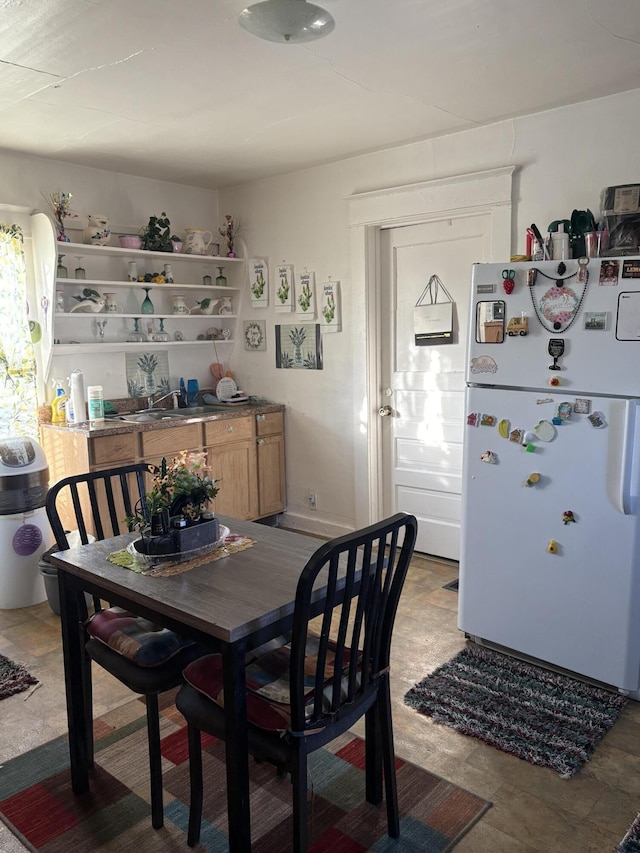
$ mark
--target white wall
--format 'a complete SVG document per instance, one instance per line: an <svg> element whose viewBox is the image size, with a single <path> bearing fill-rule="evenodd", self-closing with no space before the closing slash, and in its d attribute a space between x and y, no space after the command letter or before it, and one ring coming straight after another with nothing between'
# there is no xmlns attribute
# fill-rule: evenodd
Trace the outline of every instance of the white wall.
<svg viewBox="0 0 640 853"><path fill-rule="evenodd" d="M124 227L135 233L148 222L150 216L167 212L174 232L181 235L185 227L200 227L216 232L219 223L218 196L216 192L165 182L65 164L50 160L3 152L0 156L0 220L16 222L17 214L2 208L10 205L39 210L52 214L45 197L51 192L62 191L72 192L71 207L80 215L78 220L68 220L69 228L85 228L88 213L102 213L110 217L111 227ZM51 376L65 378L74 367L82 367L86 385L102 383L106 398L127 396L124 354L111 354L107 357L97 354L83 357L56 356ZM176 382L180 376L197 378L203 388L213 385L208 365L215 360L213 351L205 353L201 347L192 351L181 349L168 351L171 380ZM22 217L20 222L28 239L28 219ZM64 259L70 270L77 265L74 257ZM81 241L81 234L75 234L72 239ZM28 240L25 248L29 254Z"/></svg>
<svg viewBox="0 0 640 853"><path fill-rule="evenodd" d="M509 165L519 166L514 179L512 253L525 252L525 228L534 221L544 231L551 220L569 218L573 209L591 209L598 218L600 189L620 183L640 182L640 90L368 155L221 191L220 210L242 220L250 256L267 258L271 267L285 260L297 269L315 270L318 283L329 277L342 281L343 333L324 337L324 370L318 372L275 369L274 325L286 317L269 309L253 310L245 293L243 316L267 319L268 349L266 353L245 352L239 345L234 351L232 365L239 383L247 390L283 402L287 407L288 524L332 534L355 525L355 494L364 484L355 482L355 437L362 428L354 400L355 376L364 372L363 317L354 307L363 304L363 293L355 293L350 274L350 253L347 200L351 194ZM318 511L307 510L307 492L318 493Z"/></svg>
<svg viewBox="0 0 640 853"><path fill-rule="evenodd" d="M569 217L573 209L590 209L598 216L600 190L607 185L640 181L640 90L433 140L392 149L222 191L218 208L217 193L12 154L0 154L0 203L45 209L42 194L61 189L73 192L75 208L82 214L104 212L117 225L142 226L150 215L166 210L177 232L189 225L215 230L223 213L231 213L244 224L243 234L251 257L267 257L271 266L286 260L297 268L315 270L318 283L330 276L342 283L343 333L324 337L324 371L288 371L275 369L274 325L287 315L276 315L273 309L252 310L246 291L241 309L242 316L267 319L268 349L266 353L245 352L239 343L230 360L238 382L245 390L286 404L288 507L287 523L330 534L355 526L356 491L364 485L355 481L356 436L362 432L361 415L354 404L354 390L364 372L363 323L363 293L355 293L350 276L350 242L347 198L355 193L514 164L519 167L514 182L512 252L524 252L525 227L534 221L544 230L551 220ZM98 372L108 376L108 395L125 388L123 364L103 359ZM210 359L199 354L197 363L181 353L176 372L206 378ZM307 492L318 493L318 511L307 510ZM100 381L90 373L87 382Z"/></svg>

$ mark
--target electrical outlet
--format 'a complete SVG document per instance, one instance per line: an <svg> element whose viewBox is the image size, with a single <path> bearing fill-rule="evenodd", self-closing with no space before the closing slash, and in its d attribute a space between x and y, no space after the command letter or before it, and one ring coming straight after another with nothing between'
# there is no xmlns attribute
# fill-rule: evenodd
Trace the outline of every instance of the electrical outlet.
<svg viewBox="0 0 640 853"><path fill-rule="evenodd" d="M309 509L313 510L317 510L317 495L314 493L309 493L308 496L308 505Z"/></svg>

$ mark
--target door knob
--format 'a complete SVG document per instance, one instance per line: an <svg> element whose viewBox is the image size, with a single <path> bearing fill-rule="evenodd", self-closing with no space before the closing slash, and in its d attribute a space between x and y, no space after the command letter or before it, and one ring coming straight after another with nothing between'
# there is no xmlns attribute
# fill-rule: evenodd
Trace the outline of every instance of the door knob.
<svg viewBox="0 0 640 853"><path fill-rule="evenodd" d="M380 407L379 412L379 416L384 417L391 416L393 413L391 406L387 405Z"/></svg>

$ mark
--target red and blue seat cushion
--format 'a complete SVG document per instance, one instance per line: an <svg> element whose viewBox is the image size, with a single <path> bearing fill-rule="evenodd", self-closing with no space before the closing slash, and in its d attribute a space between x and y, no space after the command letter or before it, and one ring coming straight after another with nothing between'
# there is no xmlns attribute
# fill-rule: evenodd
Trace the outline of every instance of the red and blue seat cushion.
<svg viewBox="0 0 640 853"><path fill-rule="evenodd" d="M247 695L247 715L249 722L266 731L281 733L290 728L291 720L290 695L290 663L291 645L287 644L250 661L245 668ZM224 696L222 659L220 655L215 654L199 658L187 666L183 674L187 683L219 706L224 708ZM306 646L305 679L305 702L310 711L313 705L318 643L318 637L308 636ZM324 669L325 681L325 707L330 701L330 685L333 678L335 662L335 645L330 642ZM345 651L342 682L342 687L346 690L346 671L350 657Z"/></svg>
<svg viewBox="0 0 640 853"><path fill-rule="evenodd" d="M111 607L93 615L86 626L90 637L100 641L119 654L141 667L153 667L165 663L188 646L194 645L192 641L181 637L173 631L161 627L142 617L137 616L117 607Z"/></svg>

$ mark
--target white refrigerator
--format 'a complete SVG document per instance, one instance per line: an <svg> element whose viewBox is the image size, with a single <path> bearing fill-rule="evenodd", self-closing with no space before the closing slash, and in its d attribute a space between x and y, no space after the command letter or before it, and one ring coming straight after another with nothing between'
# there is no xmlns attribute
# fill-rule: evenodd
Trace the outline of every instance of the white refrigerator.
<svg viewBox="0 0 640 853"><path fill-rule="evenodd" d="M587 266L576 261L524 263L474 265L472 273L464 445L462 531L459 592L459 627L471 638L611 686L640 699L640 539L638 494L640 481L640 258L591 259Z"/></svg>

